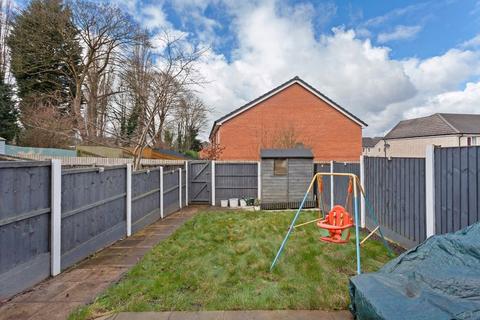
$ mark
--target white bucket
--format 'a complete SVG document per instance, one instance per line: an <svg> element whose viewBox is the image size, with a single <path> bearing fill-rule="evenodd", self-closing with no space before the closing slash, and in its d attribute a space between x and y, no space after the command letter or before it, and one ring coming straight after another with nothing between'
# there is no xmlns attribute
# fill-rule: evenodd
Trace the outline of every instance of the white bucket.
<svg viewBox="0 0 480 320"><path fill-rule="evenodd" d="M221 200L220 203L221 207L223 208L228 207L228 200Z"/></svg>
<svg viewBox="0 0 480 320"><path fill-rule="evenodd" d="M229 206L232 208L237 208L238 206L238 198L232 198L230 199L229 200Z"/></svg>
<svg viewBox="0 0 480 320"><path fill-rule="evenodd" d="M247 204L245 200L241 199L240 202L240 207L244 208L245 206L246 208Z"/></svg>

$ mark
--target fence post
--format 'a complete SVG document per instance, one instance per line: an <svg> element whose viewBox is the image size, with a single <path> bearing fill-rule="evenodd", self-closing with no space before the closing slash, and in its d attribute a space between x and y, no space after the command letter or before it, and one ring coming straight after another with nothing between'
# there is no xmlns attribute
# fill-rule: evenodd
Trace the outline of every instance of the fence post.
<svg viewBox="0 0 480 320"><path fill-rule="evenodd" d="M215 206L215 162L213 159L211 162L211 190L211 194L212 200L211 198L212 204L212 206Z"/></svg>
<svg viewBox="0 0 480 320"><path fill-rule="evenodd" d="M179 175L178 179L179 187L179 207L181 210L182 206L182 170L180 167L178 170Z"/></svg>
<svg viewBox="0 0 480 320"><path fill-rule="evenodd" d="M128 163L127 165L126 163L126 225L127 237L131 236L132 228L132 219L131 214L132 196L131 189L132 181L132 164Z"/></svg>
<svg viewBox="0 0 480 320"><path fill-rule="evenodd" d="M330 177L331 182L330 189L330 208L331 210L334 206L334 177L332 174ZM330 161L330 173L334 173L334 160Z"/></svg>
<svg viewBox="0 0 480 320"><path fill-rule="evenodd" d="M435 234L435 173L434 169L435 165L434 152L434 146L429 144L426 148L425 167L425 175L426 181L425 180L426 209L426 236L427 238Z"/></svg>
<svg viewBox="0 0 480 320"><path fill-rule="evenodd" d="M188 206L189 204L188 194L189 190L188 181L189 181L188 176L188 161L185 161L185 206Z"/></svg>
<svg viewBox="0 0 480 320"><path fill-rule="evenodd" d="M361 227L364 228L366 227L366 211L365 200L364 196L361 191L359 195L360 196L361 204ZM365 193L365 170L364 157L362 154L360 157L360 183L363 190Z"/></svg>
<svg viewBox="0 0 480 320"><path fill-rule="evenodd" d="M257 199L260 200L261 200L261 196L262 192L261 187L262 189L261 178L261 163L260 160L257 164Z"/></svg>
<svg viewBox="0 0 480 320"><path fill-rule="evenodd" d="M56 159L52 159L51 162L51 233L51 275L53 276L58 275L61 271L61 181L62 177L61 172L61 161Z"/></svg>
<svg viewBox="0 0 480 320"><path fill-rule="evenodd" d="M164 179L163 170L163 166L160 166L160 211L161 219L165 218L164 217L164 188L163 177Z"/></svg>

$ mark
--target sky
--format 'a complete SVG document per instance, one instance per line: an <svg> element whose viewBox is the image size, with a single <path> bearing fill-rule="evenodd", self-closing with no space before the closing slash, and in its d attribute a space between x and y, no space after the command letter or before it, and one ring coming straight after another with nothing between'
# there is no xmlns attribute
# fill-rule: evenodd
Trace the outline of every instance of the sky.
<svg viewBox="0 0 480 320"><path fill-rule="evenodd" d="M209 126L212 121L252 100L289 79L297 75L370 125L364 129L364 136L383 135L400 120L438 112L465 113L480 113L480 0L385 1L367 0L362 1L230 0L111 0L129 11L142 26L157 34L165 30L181 35L193 46L208 48L198 63L199 71L206 81L197 91L206 104L212 107ZM210 127L202 135L207 138Z"/></svg>

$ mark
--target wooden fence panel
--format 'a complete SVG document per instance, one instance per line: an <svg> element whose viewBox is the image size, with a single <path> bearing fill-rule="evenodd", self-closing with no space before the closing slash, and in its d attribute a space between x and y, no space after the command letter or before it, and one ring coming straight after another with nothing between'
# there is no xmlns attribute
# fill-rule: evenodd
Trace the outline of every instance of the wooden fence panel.
<svg viewBox="0 0 480 320"><path fill-rule="evenodd" d="M178 170L172 170L167 172L164 172L164 176L163 180L164 186L164 217L165 217L173 213L179 209L179 177Z"/></svg>
<svg viewBox="0 0 480 320"><path fill-rule="evenodd" d="M0 301L23 290L48 277L50 273L50 207L51 199L50 195L51 167L49 162L0 162Z"/></svg>
<svg viewBox="0 0 480 320"><path fill-rule="evenodd" d="M446 148L435 148L434 154L435 168L435 228L436 234L441 234L456 231L474 223L480 221L480 174L478 171L480 167L480 147L450 147Z"/></svg>
<svg viewBox="0 0 480 320"><path fill-rule="evenodd" d="M425 160L421 158L394 158L390 160L386 158L365 157L365 186L367 197L367 213L366 218L367 226L371 228L375 227L373 219L370 215L369 208L373 210L387 237L407 247L411 247L425 240L426 234L425 224L426 220L425 181Z"/></svg>
<svg viewBox="0 0 480 320"><path fill-rule="evenodd" d="M63 170L62 175L62 199L61 203L62 213L62 221L61 248L62 256L61 260L62 270L81 260L100 249L120 239L126 235L126 168L123 166L103 169L85 169Z"/></svg>
<svg viewBox="0 0 480 320"><path fill-rule="evenodd" d="M132 177L132 232L135 232L139 230L161 218L160 211L160 168L156 168L151 170L145 170L133 172Z"/></svg>
<svg viewBox="0 0 480 320"><path fill-rule="evenodd" d="M218 161L215 165L215 185L216 205L220 205L220 201L232 198L258 198L258 164L254 162L246 163L238 162L240 163L227 162L223 163Z"/></svg>

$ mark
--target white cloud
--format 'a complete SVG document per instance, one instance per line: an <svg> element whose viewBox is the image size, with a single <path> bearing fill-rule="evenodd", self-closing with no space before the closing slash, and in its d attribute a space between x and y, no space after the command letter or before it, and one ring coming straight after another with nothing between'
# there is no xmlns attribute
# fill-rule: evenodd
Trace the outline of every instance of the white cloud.
<svg viewBox="0 0 480 320"><path fill-rule="evenodd" d="M377 38L378 43L384 43L392 41L412 39L413 38L421 31L422 27L418 25L414 26L409 26L399 25L395 27L395 28L392 32L380 33Z"/></svg>
<svg viewBox="0 0 480 320"><path fill-rule="evenodd" d="M479 34L474 37L462 43L461 46L463 48L473 48L480 47L480 34Z"/></svg>
<svg viewBox="0 0 480 320"><path fill-rule="evenodd" d="M461 90L446 92L428 98L423 105L413 108L405 113L405 117L409 118L423 116L438 112L453 113L478 113L480 108L480 82L470 82L465 85L465 90Z"/></svg>
<svg viewBox="0 0 480 320"><path fill-rule="evenodd" d="M142 22L143 26L149 29L153 29L165 27L170 26L167 20L167 18L161 6L157 5L150 5L142 8Z"/></svg>

